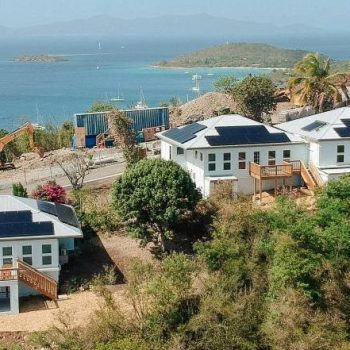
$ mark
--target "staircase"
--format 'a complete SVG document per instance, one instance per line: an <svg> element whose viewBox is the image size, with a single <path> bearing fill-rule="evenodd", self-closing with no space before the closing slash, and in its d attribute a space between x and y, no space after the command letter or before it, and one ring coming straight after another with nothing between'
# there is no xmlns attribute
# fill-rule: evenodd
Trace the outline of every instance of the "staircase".
<svg viewBox="0 0 350 350"><path fill-rule="evenodd" d="M17 263L17 279L49 298L53 300L57 300L57 282L52 278L41 272L29 265L22 261L18 260Z"/></svg>
<svg viewBox="0 0 350 350"><path fill-rule="evenodd" d="M300 173L303 180L309 189L312 191L319 186L314 176L312 171L308 168L306 166L304 163L305 162L300 161Z"/></svg>

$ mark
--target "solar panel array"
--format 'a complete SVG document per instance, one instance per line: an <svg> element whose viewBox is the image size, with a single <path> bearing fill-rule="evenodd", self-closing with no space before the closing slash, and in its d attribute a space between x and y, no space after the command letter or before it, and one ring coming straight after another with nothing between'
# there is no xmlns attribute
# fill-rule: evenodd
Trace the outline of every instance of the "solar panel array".
<svg viewBox="0 0 350 350"><path fill-rule="evenodd" d="M303 127L302 130L310 132L311 131L317 130L327 125L329 123L322 121L320 121L317 120Z"/></svg>
<svg viewBox="0 0 350 350"><path fill-rule="evenodd" d="M350 119L341 119L341 120L345 126L345 127L334 128L334 131L341 137L350 137Z"/></svg>
<svg viewBox="0 0 350 350"><path fill-rule="evenodd" d="M32 212L30 211L9 211L5 212L0 212L0 223L6 223L25 222L32 222Z"/></svg>
<svg viewBox="0 0 350 350"><path fill-rule="evenodd" d="M80 227L74 211L70 206L65 205L61 204L42 201L38 201L38 209L43 212L50 214L57 217L60 221L69 225L76 227Z"/></svg>
<svg viewBox="0 0 350 350"><path fill-rule="evenodd" d="M15 222L13 223L0 223L0 238L20 237L33 236L41 236L54 235L54 227L52 222Z"/></svg>
<svg viewBox="0 0 350 350"><path fill-rule="evenodd" d="M239 126L217 127L216 129L219 135L206 136L207 141L210 146L238 145L259 144L270 144L279 143L290 142L289 138L286 134L282 132L278 133L270 133L265 126L261 125L254 125L250 126Z"/></svg>
<svg viewBox="0 0 350 350"><path fill-rule="evenodd" d="M195 138L197 133L207 128L207 126L197 123L192 123L192 124L184 126L185 127L171 129L163 133L163 135L173 140L182 144L191 140Z"/></svg>

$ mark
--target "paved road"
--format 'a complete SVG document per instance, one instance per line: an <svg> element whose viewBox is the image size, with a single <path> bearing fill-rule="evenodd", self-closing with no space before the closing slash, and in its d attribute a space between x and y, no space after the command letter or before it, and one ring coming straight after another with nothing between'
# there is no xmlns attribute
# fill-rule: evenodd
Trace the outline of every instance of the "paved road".
<svg viewBox="0 0 350 350"><path fill-rule="evenodd" d="M95 169L91 169L85 180L85 186L92 186L111 183L115 179L121 175L125 169L125 163L114 163L116 164L100 167ZM66 188L70 188L71 186L68 180L65 176L55 177L56 182L62 186ZM31 192L39 184L43 182L33 182L27 185L28 192ZM9 187L0 190L0 194L11 194L13 190Z"/></svg>

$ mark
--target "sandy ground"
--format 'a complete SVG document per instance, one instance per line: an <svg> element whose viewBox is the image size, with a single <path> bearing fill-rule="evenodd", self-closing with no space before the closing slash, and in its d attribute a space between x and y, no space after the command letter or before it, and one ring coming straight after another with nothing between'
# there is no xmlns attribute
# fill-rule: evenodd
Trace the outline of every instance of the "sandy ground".
<svg viewBox="0 0 350 350"><path fill-rule="evenodd" d="M17 315L1 316L0 325L0 332L30 332L44 330L57 323L60 315L68 315L74 325L84 325L89 316L101 305L101 299L94 293L90 291L73 293L69 295L67 300L59 300L56 305L50 301L44 302L41 297L35 298L25 302L22 306L21 313ZM116 264L120 270L124 273L130 261L135 258L150 262L154 259L148 249L140 247L137 240L123 235L114 235L109 237L100 237L102 243L110 257ZM125 283L111 287L112 293L120 308L126 312L130 310L130 306L125 295Z"/></svg>

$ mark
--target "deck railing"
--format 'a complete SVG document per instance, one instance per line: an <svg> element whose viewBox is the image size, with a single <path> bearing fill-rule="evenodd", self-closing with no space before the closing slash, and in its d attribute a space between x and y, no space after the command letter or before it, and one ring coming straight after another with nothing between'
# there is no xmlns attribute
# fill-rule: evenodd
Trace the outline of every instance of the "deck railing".
<svg viewBox="0 0 350 350"><path fill-rule="evenodd" d="M57 281L22 261L17 259L16 266L12 267L4 267L0 268L0 281L18 280L22 282L36 290L42 294L54 300L58 299L57 298Z"/></svg>
<svg viewBox="0 0 350 350"><path fill-rule="evenodd" d="M272 178L270 179L281 177L289 177L293 175L293 165L289 163L285 162L286 163L275 165L270 165L264 166L254 163L250 163L249 165L249 169L250 175L256 178L261 179L267 179Z"/></svg>

